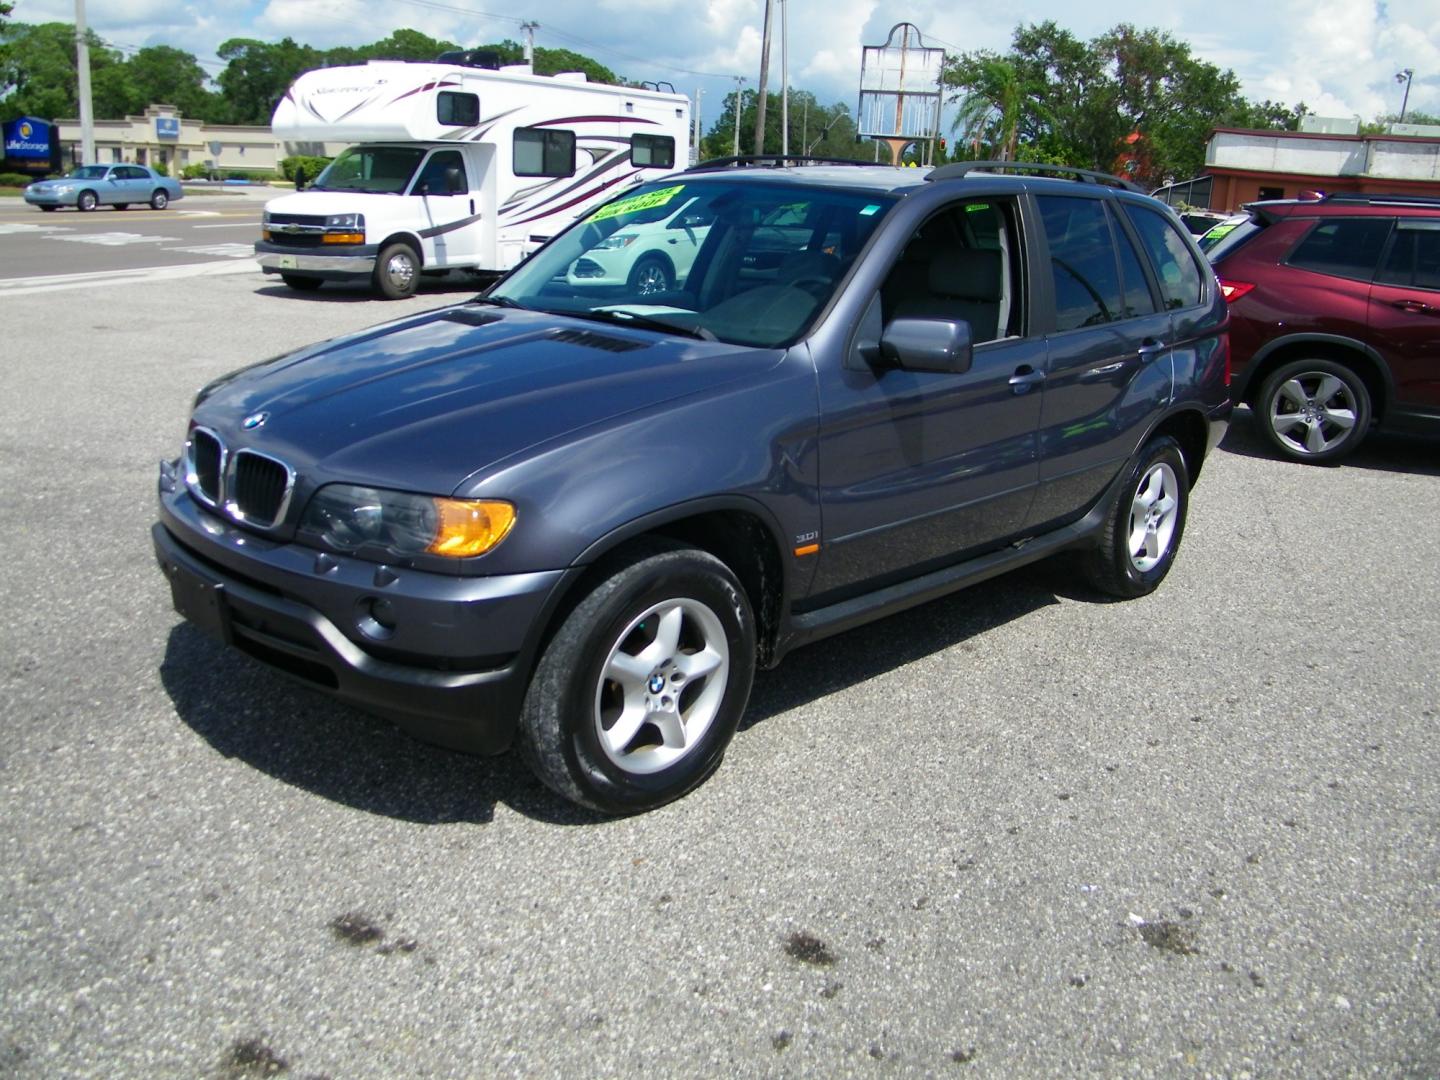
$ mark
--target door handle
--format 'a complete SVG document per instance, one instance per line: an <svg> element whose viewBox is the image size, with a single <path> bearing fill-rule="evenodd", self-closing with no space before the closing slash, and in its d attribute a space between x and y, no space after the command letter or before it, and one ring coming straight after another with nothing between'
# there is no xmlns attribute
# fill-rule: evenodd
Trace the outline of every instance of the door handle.
<svg viewBox="0 0 1440 1080"><path fill-rule="evenodd" d="M1031 388L1044 380L1045 376L1043 372L1034 369L1028 365L1023 365L1009 378L1008 382L1016 395L1027 393Z"/></svg>
<svg viewBox="0 0 1440 1080"><path fill-rule="evenodd" d="M1413 313L1421 313L1428 312L1432 310L1431 306L1420 301L1411 299L1391 301L1391 306L1397 309Z"/></svg>
<svg viewBox="0 0 1440 1080"><path fill-rule="evenodd" d="M1169 347L1164 343L1151 340L1147 340L1138 348L1137 352L1139 357L1142 362L1147 362L1153 359Z"/></svg>

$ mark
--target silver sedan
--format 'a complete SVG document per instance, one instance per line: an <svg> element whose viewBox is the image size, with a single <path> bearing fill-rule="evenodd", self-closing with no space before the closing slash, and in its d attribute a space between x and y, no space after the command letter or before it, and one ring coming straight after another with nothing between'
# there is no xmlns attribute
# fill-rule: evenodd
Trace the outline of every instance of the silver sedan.
<svg viewBox="0 0 1440 1080"><path fill-rule="evenodd" d="M91 211L101 204L113 205L118 209L124 209L132 204L147 204L155 210L164 209L170 202L184 197L179 181L160 175L146 166L130 164L80 166L63 178L38 181L24 188L24 200L44 211L52 211L62 206L73 206L82 211Z"/></svg>

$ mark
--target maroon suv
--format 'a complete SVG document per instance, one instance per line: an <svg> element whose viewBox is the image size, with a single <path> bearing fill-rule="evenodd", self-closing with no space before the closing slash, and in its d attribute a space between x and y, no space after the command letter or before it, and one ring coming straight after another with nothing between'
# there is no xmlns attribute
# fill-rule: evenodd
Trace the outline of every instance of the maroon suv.
<svg viewBox="0 0 1440 1080"><path fill-rule="evenodd" d="M1249 404L1269 440L1286 458L1313 463L1334 462L1353 451L1373 426L1440 435L1440 198L1336 194L1313 200L1270 201L1248 205L1250 220L1233 227L1208 253L1230 305L1234 401Z"/></svg>

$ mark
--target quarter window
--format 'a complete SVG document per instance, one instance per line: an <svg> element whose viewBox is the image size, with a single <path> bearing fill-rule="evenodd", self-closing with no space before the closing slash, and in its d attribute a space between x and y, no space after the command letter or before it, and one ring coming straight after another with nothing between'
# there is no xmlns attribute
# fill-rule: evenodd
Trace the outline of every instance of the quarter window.
<svg viewBox="0 0 1440 1080"><path fill-rule="evenodd" d="M1365 281L1372 280L1382 248L1394 222L1388 218L1352 218L1321 221L1303 239L1288 260L1289 265L1325 274Z"/></svg>
<svg viewBox="0 0 1440 1080"><path fill-rule="evenodd" d="M675 142L674 138L642 134L634 134L631 139L631 159L633 164L639 167L672 168L675 162Z"/></svg>
<svg viewBox="0 0 1440 1080"><path fill-rule="evenodd" d="M1106 323L1123 317L1124 307L1112 231L1103 203L1097 199L1041 196L1036 199L1049 245L1056 314L1056 331L1060 332Z"/></svg>
<svg viewBox="0 0 1440 1080"><path fill-rule="evenodd" d="M1121 228L1115 226L1114 230L1117 240L1117 249L1121 265L1124 295L1124 314L1127 318L1156 313L1157 308L1147 282L1140 258L1128 234Z"/></svg>
<svg viewBox="0 0 1440 1080"><path fill-rule="evenodd" d="M1125 210L1138 233L1158 278L1162 297L1166 308L1173 309L1195 306L1202 301L1205 276L1209 271L1202 270L1191 250L1190 243L1181 234L1177 227L1160 214L1146 208L1127 204Z"/></svg>
<svg viewBox="0 0 1440 1080"><path fill-rule="evenodd" d="M472 126L478 124L480 116L479 97L474 93L440 92L437 97L437 122L444 125L461 126Z"/></svg>
<svg viewBox="0 0 1440 1080"><path fill-rule="evenodd" d="M575 171L575 135L574 131L530 128L518 128L514 134L513 169L516 176L534 176L561 177L573 175Z"/></svg>

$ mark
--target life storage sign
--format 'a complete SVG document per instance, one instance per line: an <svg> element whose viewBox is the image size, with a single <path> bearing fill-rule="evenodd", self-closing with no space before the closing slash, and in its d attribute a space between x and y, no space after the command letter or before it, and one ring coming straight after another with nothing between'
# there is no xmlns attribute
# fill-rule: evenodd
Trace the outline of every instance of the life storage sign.
<svg viewBox="0 0 1440 1080"><path fill-rule="evenodd" d="M4 123L0 130L0 135L3 139L3 165L0 171L40 174L59 170L60 149L57 128L49 123L32 117L22 117Z"/></svg>

